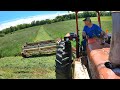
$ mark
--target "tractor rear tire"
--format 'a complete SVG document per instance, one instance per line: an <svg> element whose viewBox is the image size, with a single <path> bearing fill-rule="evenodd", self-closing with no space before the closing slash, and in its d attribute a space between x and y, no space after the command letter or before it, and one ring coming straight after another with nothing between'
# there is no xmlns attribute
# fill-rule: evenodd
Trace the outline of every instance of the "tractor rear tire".
<svg viewBox="0 0 120 90"><path fill-rule="evenodd" d="M66 41L63 41L59 42L59 43L57 47L56 54L56 58L55 62L56 64L55 69L56 75L56 79L72 79L72 68L71 70L72 64L72 55L71 42L70 41L64 42Z"/></svg>

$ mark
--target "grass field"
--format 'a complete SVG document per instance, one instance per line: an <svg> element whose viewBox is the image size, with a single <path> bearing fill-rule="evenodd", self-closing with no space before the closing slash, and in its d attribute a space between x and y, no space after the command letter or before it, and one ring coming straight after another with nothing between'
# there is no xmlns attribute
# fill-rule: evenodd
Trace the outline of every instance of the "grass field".
<svg viewBox="0 0 120 90"><path fill-rule="evenodd" d="M54 64L55 59L55 55L51 56L38 57L30 58L23 59L21 56L19 56L21 52L21 47L27 42L33 42L45 40L61 38L61 37L63 38L66 33L71 32L75 32L76 28L75 20L69 20L67 21L59 22L45 25L32 27L20 30L12 33L13 34L8 34L3 37L0 37L0 78L10 78L15 79L20 78L29 79L33 78L46 79L55 79L55 71L54 67L55 63ZM108 29L111 34L112 28L112 18L110 17L101 17L102 29L104 30ZM83 19L84 18L80 18L79 21L79 25L80 35L81 37L81 32L84 26ZM94 17L90 19L92 19L93 23L98 24L97 19L97 17ZM2 57L4 58L1 58Z"/></svg>
<svg viewBox="0 0 120 90"><path fill-rule="evenodd" d="M54 69L55 71L54 67L55 63L54 60L55 62L55 57L54 55L52 56L41 57L31 58L25 58L25 59L21 57L17 56L19 57L9 57L1 58L0 61L0 79L55 79L55 74Z"/></svg>
<svg viewBox="0 0 120 90"><path fill-rule="evenodd" d="M37 34L39 30L39 26L35 27L33 27L25 29L20 30L12 33L13 34L8 34L3 37L0 37L0 55L1 57L6 56L12 56L19 55L20 54L22 45L23 45L27 42L33 42L33 41Z"/></svg>

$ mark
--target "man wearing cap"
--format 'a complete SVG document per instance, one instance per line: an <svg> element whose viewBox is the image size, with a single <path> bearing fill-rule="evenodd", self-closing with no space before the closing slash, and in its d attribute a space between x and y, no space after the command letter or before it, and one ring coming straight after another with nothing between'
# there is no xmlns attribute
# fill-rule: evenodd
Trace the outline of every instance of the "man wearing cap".
<svg viewBox="0 0 120 90"><path fill-rule="evenodd" d="M94 24L92 24L90 17L88 17L83 20L85 24L85 26L84 26L82 34L83 38L83 39L82 43L84 52L86 49L86 36L88 38L99 37L103 37L105 33L104 34L104 30L103 32L102 30L98 25Z"/></svg>

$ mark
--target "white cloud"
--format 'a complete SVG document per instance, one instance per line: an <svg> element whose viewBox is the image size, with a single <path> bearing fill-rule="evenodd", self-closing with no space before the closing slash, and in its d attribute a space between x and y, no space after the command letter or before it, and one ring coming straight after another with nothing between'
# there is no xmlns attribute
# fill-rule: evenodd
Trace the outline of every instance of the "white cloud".
<svg viewBox="0 0 120 90"><path fill-rule="evenodd" d="M6 28L9 28L11 26L15 26L20 24L29 23L30 23L35 20L35 21L40 20L50 19L54 19L56 16L60 15L71 14L67 12L65 13L58 12L55 14L41 15L34 16L30 16L28 17L15 20L10 21L5 23L0 24L0 30L2 30Z"/></svg>

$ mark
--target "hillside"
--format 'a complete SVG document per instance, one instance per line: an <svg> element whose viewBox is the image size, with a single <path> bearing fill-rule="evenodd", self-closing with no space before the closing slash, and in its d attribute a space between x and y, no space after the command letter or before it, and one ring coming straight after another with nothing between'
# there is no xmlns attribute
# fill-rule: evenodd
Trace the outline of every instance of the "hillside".
<svg viewBox="0 0 120 90"><path fill-rule="evenodd" d="M24 29L8 34L3 37L0 37L0 43L1 41L0 46L0 57L9 56L15 56L20 55L21 51L21 47L27 42L33 42L45 40L52 39L45 31L43 28L43 26L34 26L36 27L32 27L30 28Z"/></svg>

